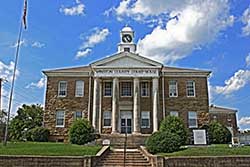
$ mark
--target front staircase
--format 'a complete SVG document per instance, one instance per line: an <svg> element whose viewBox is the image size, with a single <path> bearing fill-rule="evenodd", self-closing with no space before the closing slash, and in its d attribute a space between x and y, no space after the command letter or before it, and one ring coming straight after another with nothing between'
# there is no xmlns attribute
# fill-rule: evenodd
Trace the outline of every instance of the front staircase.
<svg viewBox="0 0 250 167"><path fill-rule="evenodd" d="M148 160L143 155L138 149L127 149L126 151L126 155L125 164L124 161L124 150L122 149L115 149L111 150L101 158L98 162L96 166L99 167L152 167L152 166Z"/></svg>

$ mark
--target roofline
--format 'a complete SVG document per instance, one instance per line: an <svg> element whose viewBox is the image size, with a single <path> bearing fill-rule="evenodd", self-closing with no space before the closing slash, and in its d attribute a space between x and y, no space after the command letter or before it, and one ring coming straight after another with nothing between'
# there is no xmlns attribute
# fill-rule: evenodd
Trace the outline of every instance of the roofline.
<svg viewBox="0 0 250 167"><path fill-rule="evenodd" d="M75 66L63 67L48 69L44 69L42 70L43 74L45 72L51 72L54 71L52 72L59 70L66 70L74 68L88 67L91 67L88 65L84 65L86 66Z"/></svg>
<svg viewBox="0 0 250 167"><path fill-rule="evenodd" d="M104 57L106 58L101 58L91 63L90 64L91 67L95 66L95 64L97 64L102 61L104 61L104 63L107 59L111 59L119 54L127 54L125 53L133 54L147 61L150 61L156 64L158 64L158 66L162 66L159 68L163 68L164 65L163 64L159 62L146 57L139 54L138 53L126 52L122 51L124 52L119 52L111 55L109 56Z"/></svg>
<svg viewBox="0 0 250 167"><path fill-rule="evenodd" d="M229 110L236 112L238 112L238 109L225 107L221 106L217 106L212 104L208 107L211 108L212 107L217 108Z"/></svg>

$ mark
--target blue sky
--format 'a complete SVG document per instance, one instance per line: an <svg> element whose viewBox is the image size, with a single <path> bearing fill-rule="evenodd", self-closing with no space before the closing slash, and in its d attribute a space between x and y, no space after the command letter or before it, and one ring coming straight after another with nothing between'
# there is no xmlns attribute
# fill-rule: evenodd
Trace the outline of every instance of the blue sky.
<svg viewBox="0 0 250 167"><path fill-rule="evenodd" d="M138 52L145 56L162 62L166 65L205 69L214 71L209 80L210 90L210 102L220 106L225 106L239 109L238 118L241 129L250 128L250 111L249 107L250 101L250 0L218 0L214 1L206 0L130 0L124 1L94 0L90 1L84 0L60 0L55 1L47 0L40 1L28 0L28 28L23 34L20 57L18 64L18 73L12 114L21 103L39 103L44 104L45 79L41 72L44 69L86 65L96 60L116 52L119 41L119 30L128 23L135 30L136 36L135 41L138 45ZM2 2L0 9L0 77L6 78L3 88L3 108L7 107L7 98L9 94L17 36L23 7L23 1L10 0Z"/></svg>

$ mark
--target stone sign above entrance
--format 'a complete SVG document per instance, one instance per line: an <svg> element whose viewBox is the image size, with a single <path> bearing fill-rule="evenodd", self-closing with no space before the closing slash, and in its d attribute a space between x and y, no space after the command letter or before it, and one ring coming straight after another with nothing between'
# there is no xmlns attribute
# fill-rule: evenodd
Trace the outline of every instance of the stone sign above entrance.
<svg viewBox="0 0 250 167"><path fill-rule="evenodd" d="M96 69L94 72L94 76L97 77L158 77L159 75L158 69Z"/></svg>

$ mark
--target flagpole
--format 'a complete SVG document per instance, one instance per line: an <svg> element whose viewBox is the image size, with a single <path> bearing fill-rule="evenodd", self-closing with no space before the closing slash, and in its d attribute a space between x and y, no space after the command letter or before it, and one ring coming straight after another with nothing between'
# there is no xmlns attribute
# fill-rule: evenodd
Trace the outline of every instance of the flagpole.
<svg viewBox="0 0 250 167"><path fill-rule="evenodd" d="M5 146L7 145L8 135L8 131L10 116L11 109L13 97L14 88L16 73L17 64L19 55L20 45L23 29L23 25L22 20L21 18L20 25L18 39L16 50L15 58L15 62L13 75L12 79L11 90L9 100L8 111L7 116L7 120L5 130L4 140L3 145Z"/></svg>

